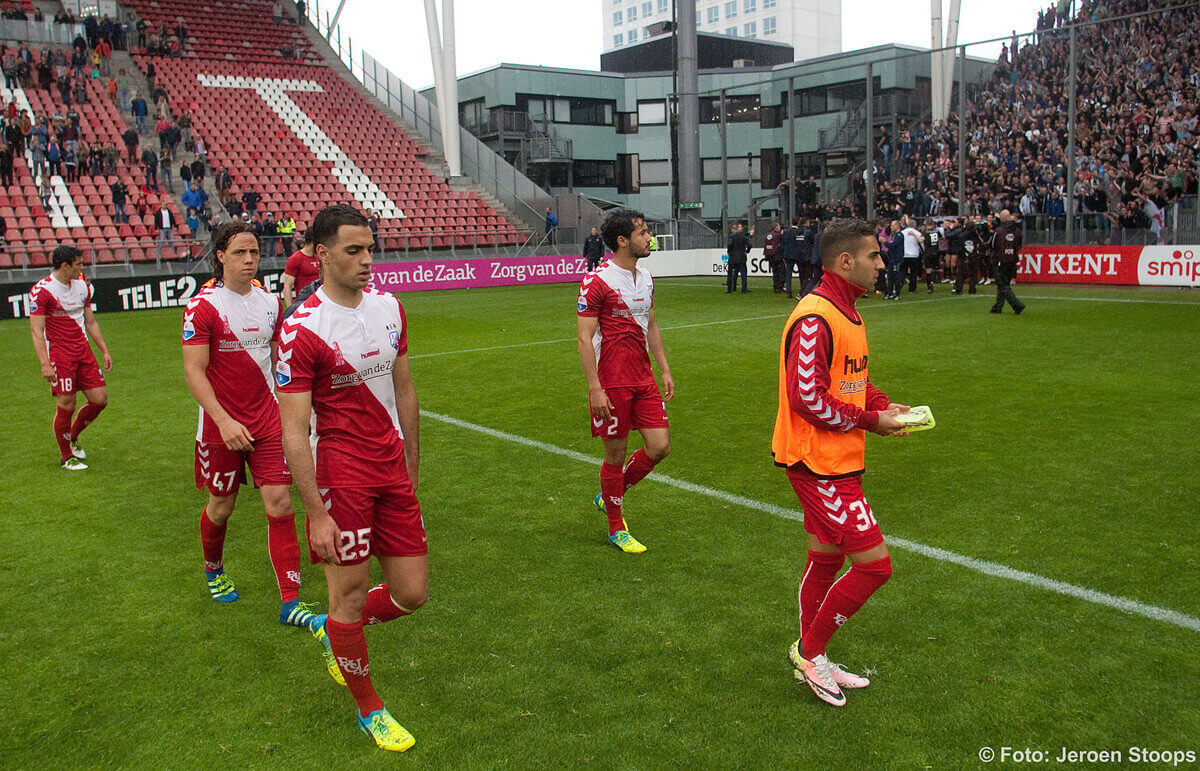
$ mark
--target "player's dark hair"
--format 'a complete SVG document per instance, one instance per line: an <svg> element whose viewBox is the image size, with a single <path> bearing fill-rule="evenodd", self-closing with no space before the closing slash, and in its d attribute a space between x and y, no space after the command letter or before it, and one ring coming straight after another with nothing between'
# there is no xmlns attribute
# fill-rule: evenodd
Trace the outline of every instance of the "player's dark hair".
<svg viewBox="0 0 1200 771"><path fill-rule="evenodd" d="M218 226L214 234L211 258L213 268L212 277L216 282L223 282L223 263L217 258L217 253L226 251L231 240L236 236L243 233L247 233L255 237L256 243L258 239L257 233L250 223L239 220L234 220Z"/></svg>
<svg viewBox="0 0 1200 771"><path fill-rule="evenodd" d="M80 249L67 245L60 245L53 251L51 260L52 268L56 270L64 265L73 263L84 255Z"/></svg>
<svg viewBox="0 0 1200 771"><path fill-rule="evenodd" d="M311 233L312 243L324 245L329 250L336 242L339 229L343 226L369 227L369 221L361 212L346 204L335 204L321 209L314 218L312 223L306 231L306 239Z"/></svg>
<svg viewBox="0 0 1200 771"><path fill-rule="evenodd" d="M308 227L302 234L302 241L304 246L308 246L313 244L313 231L311 227Z"/></svg>
<svg viewBox="0 0 1200 771"><path fill-rule="evenodd" d="M828 268L834 265L838 256L845 252L853 252L860 244L862 239L866 237L875 238L876 233L872 225L863 219L855 218L843 218L833 220L821 231L820 242L820 255L822 266Z"/></svg>
<svg viewBox="0 0 1200 771"><path fill-rule="evenodd" d="M637 211L626 209L618 209L607 216L601 227L601 233L602 239L607 247L614 252L618 249L617 240L620 236L630 239L635 229L635 221L640 220L645 223L645 215Z"/></svg>

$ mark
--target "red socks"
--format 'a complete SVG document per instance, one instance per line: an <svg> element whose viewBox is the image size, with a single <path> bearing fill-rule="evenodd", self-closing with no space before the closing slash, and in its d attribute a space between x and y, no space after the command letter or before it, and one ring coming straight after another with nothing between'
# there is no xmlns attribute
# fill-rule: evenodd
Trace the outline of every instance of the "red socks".
<svg viewBox="0 0 1200 771"><path fill-rule="evenodd" d="M372 625L382 623L410 614L412 612L398 606L392 598L386 583L374 587L368 592L362 614L362 625Z"/></svg>
<svg viewBox="0 0 1200 771"><path fill-rule="evenodd" d="M280 517L268 517L268 547L270 558L280 591L281 603L286 603L297 599L300 585L300 555L295 526L295 518L294 511Z"/></svg>
<svg viewBox="0 0 1200 771"><path fill-rule="evenodd" d="M226 525L217 525L207 516L207 507L202 510L200 521L200 532L206 572L220 572L223 568L222 561L223 547L226 531Z"/></svg>
<svg viewBox="0 0 1200 771"><path fill-rule="evenodd" d="M73 457L70 446L72 430L71 425L72 412L63 409L56 406L56 410L53 424L56 440L60 449L61 459L64 461Z"/></svg>
<svg viewBox="0 0 1200 771"><path fill-rule="evenodd" d="M807 563L799 587L799 603L801 636L805 633L811 625L822 603L825 599L845 560L843 553L828 553L809 550Z"/></svg>
<svg viewBox="0 0 1200 771"><path fill-rule="evenodd" d="M83 430L87 428L107 405L105 404L98 405L89 400L79 411L73 424L70 428L70 432L72 441L76 441Z"/></svg>
<svg viewBox="0 0 1200 771"><path fill-rule="evenodd" d="M625 478L624 472L620 466L611 465L604 461L600 469L600 483L601 491L609 526L609 534L611 535L625 528L621 507L625 486L624 482Z"/></svg>
<svg viewBox="0 0 1200 771"><path fill-rule="evenodd" d="M630 458L624 467L623 474L624 489L627 490L635 485L651 472L657 462L650 459L644 452L644 448L639 448Z"/></svg>
<svg viewBox="0 0 1200 771"><path fill-rule="evenodd" d="M356 703L361 716L365 716L384 707L370 680L369 669L368 651L361 621L350 624L342 623L328 617L324 626L332 652Z"/></svg>
<svg viewBox="0 0 1200 771"><path fill-rule="evenodd" d="M831 637L846 621L856 613L875 591L887 581L892 572L890 555L881 559L865 563L852 564L850 569L832 586L802 638L803 656L808 659L824 653Z"/></svg>

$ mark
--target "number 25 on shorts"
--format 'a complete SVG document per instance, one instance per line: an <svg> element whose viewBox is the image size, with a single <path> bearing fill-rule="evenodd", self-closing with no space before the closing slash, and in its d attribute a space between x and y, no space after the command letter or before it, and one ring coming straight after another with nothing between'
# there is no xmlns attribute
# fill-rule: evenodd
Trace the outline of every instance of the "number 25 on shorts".
<svg viewBox="0 0 1200 771"><path fill-rule="evenodd" d="M340 557L343 562L350 562L369 557L370 549L371 528L361 528L356 531L340 531Z"/></svg>

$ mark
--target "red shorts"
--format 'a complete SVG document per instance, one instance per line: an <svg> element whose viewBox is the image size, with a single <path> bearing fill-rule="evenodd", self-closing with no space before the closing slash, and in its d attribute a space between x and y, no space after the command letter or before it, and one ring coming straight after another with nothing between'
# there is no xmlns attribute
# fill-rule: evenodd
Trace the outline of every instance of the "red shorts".
<svg viewBox="0 0 1200 771"><path fill-rule="evenodd" d="M874 515L862 492L861 477L856 475L837 479L818 479L804 472L797 473L789 470L787 475L801 503L804 514L804 528L822 543L836 545L843 553L850 554L866 551L885 542Z"/></svg>
<svg viewBox="0 0 1200 771"><path fill-rule="evenodd" d="M647 428L667 428L668 424L665 402L657 384L647 384L642 386L605 388L605 392L613 406L611 417L606 422L592 415L591 424L592 436L606 438L625 438L631 430Z"/></svg>
<svg viewBox="0 0 1200 771"><path fill-rule="evenodd" d="M401 482L384 487L320 489L320 493L330 515L341 532L339 556L343 565L363 564L373 553L377 556L421 556L428 553L425 529L419 504L410 481L405 479ZM319 556L310 549L310 557L313 564L321 562Z"/></svg>
<svg viewBox="0 0 1200 771"><path fill-rule="evenodd" d="M51 361L55 367L56 379L52 385L52 395L56 396L100 388L106 385L103 373L97 362L93 353L89 350L83 358L67 358L59 359L51 356Z"/></svg>
<svg viewBox="0 0 1200 771"><path fill-rule="evenodd" d="M229 449L221 442L195 443L195 481L198 489L207 489L213 496L226 497L236 493L240 485L246 482L246 466L248 466L256 487L271 485L290 485L292 481L283 454L281 437L255 440L253 449L249 451L237 451Z"/></svg>

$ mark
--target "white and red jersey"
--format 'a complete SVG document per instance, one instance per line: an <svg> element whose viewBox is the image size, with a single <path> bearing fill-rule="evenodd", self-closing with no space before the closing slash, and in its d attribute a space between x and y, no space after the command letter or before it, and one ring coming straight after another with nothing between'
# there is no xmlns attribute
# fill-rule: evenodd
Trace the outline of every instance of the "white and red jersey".
<svg viewBox="0 0 1200 771"><path fill-rule="evenodd" d="M357 308L347 308L332 301L321 288L293 312L281 327L276 382L279 392L294 393L310 392L315 416L316 482L322 488L377 487L392 485L408 477L403 454L403 437L397 411L392 374L396 358L408 352L406 317L399 301L393 295L366 289Z"/></svg>
<svg viewBox="0 0 1200 771"><path fill-rule="evenodd" d="M598 318L598 326L592 341L596 356L599 381L603 388L637 386L656 383L650 361L646 334L653 305L653 280L648 270L639 266L632 272L620 267L610 260L582 279L577 307L579 316Z"/></svg>
<svg viewBox="0 0 1200 771"><path fill-rule="evenodd" d="M272 344L277 341L282 308L280 299L254 284L246 295L239 295L220 283L203 289L189 301L183 313L182 345L208 345L210 359L205 373L221 406L232 418L242 424L256 440L281 435L279 412L272 386ZM219 429L211 417L200 407L196 440L205 443L222 441Z"/></svg>
<svg viewBox="0 0 1200 771"><path fill-rule="evenodd" d="M35 283L30 292L30 315L46 317L45 335L50 359L65 361L87 358L91 353L85 326L84 308L90 303L93 288L81 278L76 278L68 285L63 283L52 274Z"/></svg>

